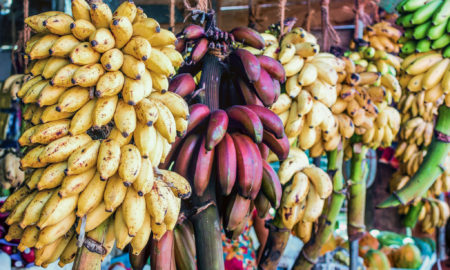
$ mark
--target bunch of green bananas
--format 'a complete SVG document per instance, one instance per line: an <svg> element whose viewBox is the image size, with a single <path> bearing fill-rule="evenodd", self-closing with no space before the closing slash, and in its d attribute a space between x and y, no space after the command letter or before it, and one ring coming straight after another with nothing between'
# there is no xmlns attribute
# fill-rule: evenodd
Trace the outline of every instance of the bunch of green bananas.
<svg viewBox="0 0 450 270"><path fill-rule="evenodd" d="M450 25L449 21L450 13L450 0L404 0L397 6L397 10L401 15L397 20L397 24L404 27L405 31L399 42L403 44L401 51L402 54L407 55L417 52L427 52L431 50L442 50L444 57L450 57Z"/></svg>

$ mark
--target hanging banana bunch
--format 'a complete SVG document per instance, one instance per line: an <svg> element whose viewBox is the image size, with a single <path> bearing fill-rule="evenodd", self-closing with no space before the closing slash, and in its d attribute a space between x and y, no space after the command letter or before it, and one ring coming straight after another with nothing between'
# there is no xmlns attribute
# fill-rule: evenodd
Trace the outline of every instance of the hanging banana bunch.
<svg viewBox="0 0 450 270"><path fill-rule="evenodd" d="M401 44L398 43L398 41L402 35L401 31L393 26L387 21L381 21L381 22L365 27L363 35L364 40L370 43L370 46L379 51L384 51L388 53L397 54L400 52ZM350 48L352 50L356 49L356 45L354 41L351 41Z"/></svg>
<svg viewBox="0 0 450 270"><path fill-rule="evenodd" d="M60 267L74 260L78 235L82 230L88 233L110 219L105 246L108 254L115 243L120 250L131 244L133 254L139 254L146 245L152 232L155 239L161 238L167 230L173 230L180 210L180 200L190 196L191 188L186 179L176 173L156 168L164 161L177 137L185 132L189 115L188 106L181 96L169 91L169 78L181 64L181 56L175 49L175 35L171 32L161 28L156 20L149 18L131 1L124 1L114 13L103 1L96 1L90 5L84 0L72 0L72 17L59 11L50 11L26 18L25 22L36 34L26 43L26 53L32 62L26 80L16 94L25 105L23 118L31 124L19 139L20 145L25 148L25 155L20 161L21 168L30 170L24 185L7 198L0 211L10 213L6 223L12 226L8 235L15 235L14 239L20 239L19 249L37 248L35 265L45 267L60 257Z"/></svg>

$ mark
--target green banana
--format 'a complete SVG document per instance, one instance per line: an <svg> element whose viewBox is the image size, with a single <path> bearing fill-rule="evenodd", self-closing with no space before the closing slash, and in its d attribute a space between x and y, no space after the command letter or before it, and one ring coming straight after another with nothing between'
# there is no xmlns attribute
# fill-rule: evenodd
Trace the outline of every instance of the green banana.
<svg viewBox="0 0 450 270"><path fill-rule="evenodd" d="M445 34L448 18L443 23L436 25L431 26L428 31L427 37L431 40L435 40L439 38L443 35Z"/></svg>
<svg viewBox="0 0 450 270"><path fill-rule="evenodd" d="M443 50L442 55L443 53L443 57L448 58L450 58L450 45L449 45Z"/></svg>
<svg viewBox="0 0 450 270"><path fill-rule="evenodd" d="M396 11L400 13L401 11L402 13L403 9L404 5L410 1L411 0L402 0L401 2L397 4L396 9Z"/></svg>
<svg viewBox="0 0 450 270"><path fill-rule="evenodd" d="M427 52L431 50L431 47L432 41L431 41L427 39L423 39L418 42L417 43L416 48L416 52L422 53L423 52Z"/></svg>
<svg viewBox="0 0 450 270"><path fill-rule="evenodd" d="M450 20L448 20L447 27L446 31L447 29L447 33L450 33Z"/></svg>
<svg viewBox="0 0 450 270"><path fill-rule="evenodd" d="M414 13L410 13L401 16L397 19L396 24L400 25L406 28L414 26L413 25L411 22L412 16L413 18Z"/></svg>
<svg viewBox="0 0 450 270"><path fill-rule="evenodd" d="M429 30L432 25L431 21L427 21L426 23L422 24L419 25L414 28L414 32L413 35L414 39L419 40L420 40L426 37Z"/></svg>
<svg viewBox="0 0 450 270"><path fill-rule="evenodd" d="M445 0L445 1L433 15L432 21L434 25L438 25L445 22L450 16L450 2L449 0Z"/></svg>
<svg viewBox="0 0 450 270"><path fill-rule="evenodd" d="M401 49L401 52L405 54L410 54L415 52L416 46L416 41L412 40L407 41L409 42L404 43L404 44Z"/></svg>
<svg viewBox="0 0 450 270"><path fill-rule="evenodd" d="M409 41L411 40L411 38L407 38L403 36L401 36L398 41L399 44L404 44Z"/></svg>
<svg viewBox="0 0 450 270"><path fill-rule="evenodd" d="M408 0L402 7L402 11L411 12L415 11L429 2L431 1L429 0Z"/></svg>
<svg viewBox="0 0 450 270"><path fill-rule="evenodd" d="M414 35L415 28L409 28L407 29L406 29L403 35L405 38L409 39L413 38L413 33Z"/></svg>
<svg viewBox="0 0 450 270"><path fill-rule="evenodd" d="M439 49L443 48L449 44L450 42L450 34L445 34L447 35L444 35L438 39L433 41L433 42L431 46L432 49Z"/></svg>
<svg viewBox="0 0 450 270"><path fill-rule="evenodd" d="M441 0L433 0L424 6L423 6L414 12L412 17L411 19L411 23L415 25L422 24L429 20L433 15L434 12L442 5L443 1Z"/></svg>

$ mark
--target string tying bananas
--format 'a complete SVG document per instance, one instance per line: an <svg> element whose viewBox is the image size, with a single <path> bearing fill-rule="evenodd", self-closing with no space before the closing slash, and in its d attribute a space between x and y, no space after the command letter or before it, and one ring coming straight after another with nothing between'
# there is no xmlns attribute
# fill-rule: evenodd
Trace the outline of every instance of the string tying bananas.
<svg viewBox="0 0 450 270"><path fill-rule="evenodd" d="M175 73L175 68L180 67L182 56L174 49L175 35L169 31L161 28L156 20L149 18L131 1L124 1L114 13L101 0L89 5L83 0L73 0L72 5L72 17L61 12L51 11L29 17L24 21L37 33L27 42L26 51L32 61L29 78L22 85L17 95L25 105L23 119L31 123L19 139L20 145L26 148L26 153L20 161L21 168L30 170L25 183L5 201L0 212L10 212L6 222L11 225L9 235L15 239L20 239L19 249L36 247L36 265L45 267L60 257L60 267L71 262L75 257L78 234L82 231L89 233L102 224L108 223L105 245L108 254L115 243L118 248L122 249L131 244L133 254L139 254L146 245L152 232L155 239L160 239L167 230L173 230L178 218L181 200L190 196L191 188L186 179L176 173L157 168L164 161L177 137L185 132L189 115L188 106L181 96L169 90L169 77Z"/></svg>
<svg viewBox="0 0 450 270"><path fill-rule="evenodd" d="M400 66L400 60L395 56L382 51L377 51L373 47L361 46L357 52L349 52L342 58L345 63L345 70L339 74L338 85L338 97L336 103L332 106L331 110L336 116L339 126L340 132L345 139L344 144L344 151L346 160L352 156L352 147L348 140L354 135L358 135L362 143L372 148L385 147L390 146L400 128L400 113L391 105L393 101L398 102L401 96L401 90L400 85L395 75Z"/></svg>
<svg viewBox="0 0 450 270"><path fill-rule="evenodd" d="M282 38L279 44L277 38L269 33L263 33L266 45L263 55L276 59L282 64L286 74L285 93L281 94L278 100L271 106L271 110L275 112L282 119L290 144L296 144L303 150L310 150L310 156L315 157L321 156L324 152L336 149L341 139L337 122L330 109L335 104L337 97L336 85L338 80L338 72L344 71L345 63L330 53L321 53L315 37L301 28L294 28Z"/></svg>

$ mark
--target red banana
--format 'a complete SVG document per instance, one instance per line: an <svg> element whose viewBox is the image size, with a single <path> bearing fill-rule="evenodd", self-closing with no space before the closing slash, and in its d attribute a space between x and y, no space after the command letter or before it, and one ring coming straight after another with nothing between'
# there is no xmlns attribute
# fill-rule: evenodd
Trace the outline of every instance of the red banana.
<svg viewBox="0 0 450 270"><path fill-rule="evenodd" d="M196 63L200 61L208 51L208 46L209 42L208 39L204 38L203 38L198 41L192 51L191 56L190 56L193 62Z"/></svg>
<svg viewBox="0 0 450 270"><path fill-rule="evenodd" d="M250 204L250 206L245 216L235 229L231 230L226 230L225 228L225 236L229 239L233 240L237 240L242 234L247 226L248 222L248 221L252 215L253 211L253 204Z"/></svg>
<svg viewBox="0 0 450 270"><path fill-rule="evenodd" d="M183 30L182 34L185 39L190 40L197 39L201 38L205 36L204 28L201 26L193 24L186 26Z"/></svg>
<svg viewBox="0 0 450 270"><path fill-rule="evenodd" d="M197 145L200 138L200 135L196 134L190 134L184 141L181 147L180 146L180 151L176 159L174 167L174 171L186 178L188 177L189 168L190 162L191 160Z"/></svg>
<svg viewBox="0 0 450 270"><path fill-rule="evenodd" d="M269 109L268 108L256 105L246 105L247 108L249 108L257 114L261 121L264 129L272 133L279 139L283 138L284 132L284 128L283 123L277 114L276 114Z"/></svg>
<svg viewBox="0 0 450 270"><path fill-rule="evenodd" d="M264 130L263 138L263 142L269 147L271 151L275 153L280 161L281 161L287 158L289 151L289 142L287 137L285 134L281 139L277 139L271 132L265 131Z"/></svg>
<svg viewBox="0 0 450 270"><path fill-rule="evenodd" d="M270 75L272 77L277 80L281 83L284 83L286 78L285 71L281 63L274 59L270 57L263 55L261 55L257 57L259 61L262 69L265 69Z"/></svg>
<svg viewBox="0 0 450 270"><path fill-rule="evenodd" d="M241 128L252 138L255 143L259 143L262 141L263 133L263 127L262 123L257 114L250 109L244 106L239 105L235 105L227 109L227 113L230 120Z"/></svg>
<svg viewBox="0 0 450 270"><path fill-rule="evenodd" d="M270 202L264 194L260 191L258 194L258 195L254 201L254 204L257 211L259 217L261 218L265 218L269 212L270 208L271 208L271 204Z"/></svg>
<svg viewBox="0 0 450 270"><path fill-rule="evenodd" d="M260 151L262 159L264 160L268 160L267 159L269 155L269 151L270 151L268 147L268 146L263 143L259 143L261 144L258 144L258 147Z"/></svg>
<svg viewBox="0 0 450 270"><path fill-rule="evenodd" d="M186 41L185 39L181 37L177 37L177 39L175 43L175 48L179 53L183 53L186 48Z"/></svg>
<svg viewBox="0 0 450 270"><path fill-rule="evenodd" d="M222 194L226 196L230 194L234 186L236 179L236 172L237 166L236 155L236 151L234 143L232 138L227 132L221 142L217 145L216 150L216 160L218 165L217 168L217 177L221 188Z"/></svg>
<svg viewBox="0 0 450 270"><path fill-rule="evenodd" d="M273 90L275 94L274 102L272 103L275 103L278 99L281 93L281 86L279 81L274 78L272 78L273 80Z"/></svg>
<svg viewBox="0 0 450 270"><path fill-rule="evenodd" d="M203 136L200 142L197 158L196 159L194 176L193 177L194 189L197 196L202 196L207 187L209 182L214 161L214 148L210 151L206 150L205 145L205 136Z"/></svg>
<svg viewBox="0 0 450 270"><path fill-rule="evenodd" d="M168 90L169 91L173 92L183 97L184 97L190 94L196 89L196 85L194 80L191 74L187 73L183 73L175 76L171 79Z"/></svg>
<svg viewBox="0 0 450 270"><path fill-rule="evenodd" d="M226 213L223 218L224 223L223 226L225 230L231 231L235 229L244 221L249 209L252 201L243 197L238 194L234 194L227 203L226 209Z"/></svg>
<svg viewBox="0 0 450 270"><path fill-rule="evenodd" d="M207 130L206 137L206 142L205 146L207 150L212 150L223 138L226 133L228 126L228 118L227 113L223 110L218 109L210 114Z"/></svg>
<svg viewBox="0 0 450 270"><path fill-rule="evenodd" d="M173 261L172 257L173 255L172 251L173 247L173 231L167 231L162 237L159 241L154 239L150 241L152 241L151 258L150 257L151 265L151 269L160 270L169 269L173 269L172 266Z"/></svg>
<svg viewBox="0 0 450 270"><path fill-rule="evenodd" d="M255 92L251 89L249 87L246 82L242 79L241 78L237 78L237 86L240 90L244 99L246 104L252 104L257 105L264 106L264 105Z"/></svg>
<svg viewBox="0 0 450 270"><path fill-rule="evenodd" d="M235 27L231 32L235 39L236 40L250 46L260 50L264 48L265 46L265 42L262 36L256 31L248 27Z"/></svg>
<svg viewBox="0 0 450 270"><path fill-rule="evenodd" d="M210 113L210 109L206 105L202 104L194 104L189 107L190 114L189 117L189 122L188 127L186 131L186 134L193 130L201 124L208 117Z"/></svg>
<svg viewBox="0 0 450 270"><path fill-rule="evenodd" d="M258 81L260 76L261 70L260 64L258 58L248 51L244 49L237 49L230 54L229 57L231 65L237 67L239 74L246 74L245 78L251 83Z"/></svg>
<svg viewBox="0 0 450 270"><path fill-rule="evenodd" d="M252 140L247 136L240 133L234 133L230 136L232 136L236 151L237 169L237 175L238 191L240 195L246 198L251 198L253 187L255 180L257 161L253 154L253 150L248 143Z"/></svg>
<svg viewBox="0 0 450 270"><path fill-rule="evenodd" d="M254 165L254 169L253 182L251 192L251 199L254 200L257 196L260 189L262 180L263 170L262 158L258 147L249 137L245 136L245 139L251 151Z"/></svg>
<svg viewBox="0 0 450 270"><path fill-rule="evenodd" d="M277 209L280 205L282 194L282 187L277 174L275 171L266 160L263 160L263 174L262 181L261 190L274 208Z"/></svg>
<svg viewBox="0 0 450 270"><path fill-rule="evenodd" d="M264 104L264 105L269 106L273 104L275 100L276 94L275 95L273 80L265 69L261 69L259 79L253 83L253 84L255 91L260 99Z"/></svg>

